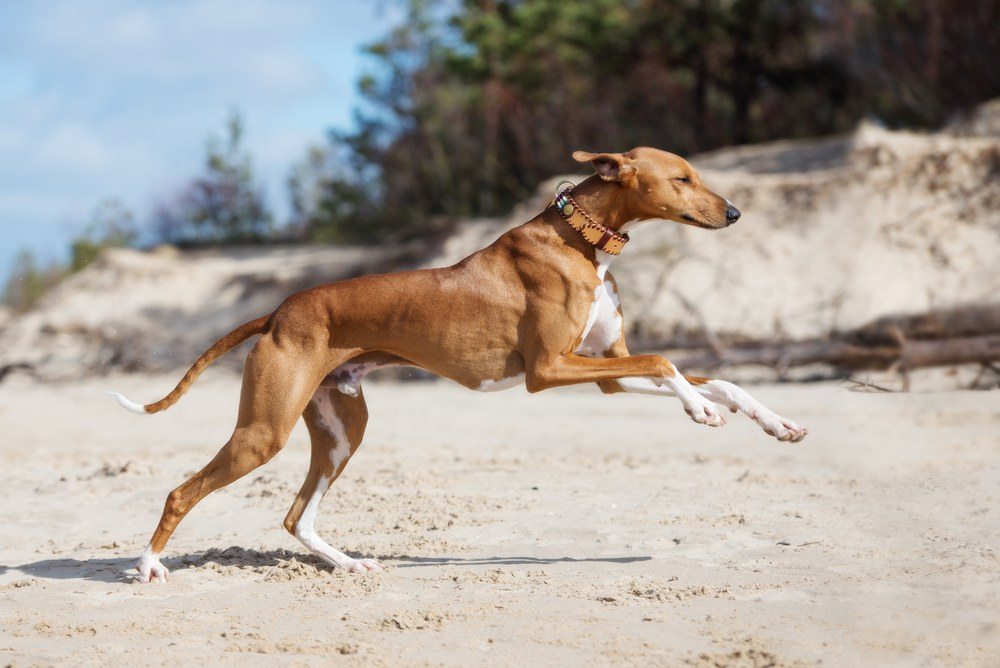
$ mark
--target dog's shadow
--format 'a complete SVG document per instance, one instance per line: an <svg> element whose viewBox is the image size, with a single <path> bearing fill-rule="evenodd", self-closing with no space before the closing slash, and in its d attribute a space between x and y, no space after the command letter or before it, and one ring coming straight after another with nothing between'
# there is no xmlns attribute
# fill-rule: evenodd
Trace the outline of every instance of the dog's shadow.
<svg viewBox="0 0 1000 668"><path fill-rule="evenodd" d="M282 549L262 551L233 546L225 549L210 549L202 552L183 554L164 558L161 563L172 573L205 566L232 567L242 570L257 570L285 565L295 562L314 567L319 570L329 570L329 566L318 557ZM69 558L43 560L18 566L0 566L0 575L14 570L29 576L48 579L80 579L108 583L134 580L136 574L134 568L138 558L97 558L84 560Z"/></svg>
<svg viewBox="0 0 1000 668"><path fill-rule="evenodd" d="M596 562L620 564L626 564L652 560L651 556L619 557L538 557L516 556L500 556L477 558L392 556L385 559L400 562L393 565L398 568L404 568L434 566L487 566L510 565L552 565L568 563L579 563Z"/></svg>
<svg viewBox="0 0 1000 668"><path fill-rule="evenodd" d="M10 573L20 573L30 577L61 580L79 579L106 583L121 582L131 579L124 571L129 568L134 566L136 559L121 558L80 560L69 558L43 560L18 566L8 566L0 565L0 576Z"/></svg>
<svg viewBox="0 0 1000 668"><path fill-rule="evenodd" d="M211 549L197 553L191 553L163 559L163 563L171 573L213 565L251 571L300 564L310 566L320 570L334 570L329 564L315 556L282 549L262 551L235 547L223 549ZM135 578L135 558L79 559L64 558L42 560L17 566L0 566L0 576L15 571L30 577L61 580L79 579L107 583L129 582ZM377 560L397 568L440 566L459 566L550 565L570 563L598 562L624 564L651 560L650 556L622 557L554 557L550 558L510 556L468 558L452 557L419 557L398 554L376 556ZM360 559L363 555L348 552L349 556Z"/></svg>

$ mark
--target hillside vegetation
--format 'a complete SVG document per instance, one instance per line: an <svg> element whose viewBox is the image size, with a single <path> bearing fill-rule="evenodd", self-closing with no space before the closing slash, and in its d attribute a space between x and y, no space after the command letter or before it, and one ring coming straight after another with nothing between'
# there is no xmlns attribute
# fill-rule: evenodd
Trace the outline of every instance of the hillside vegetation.
<svg viewBox="0 0 1000 668"><path fill-rule="evenodd" d="M700 344L708 331L724 340L797 339L856 327L882 315L996 301L1000 288L1000 143L987 109L968 125L933 134L894 132L863 125L853 135L816 141L781 142L722 150L693 158L709 186L733 200L745 213L738 225L715 233L657 220L634 231L633 241L612 268L620 286L630 339L663 347ZM552 179L503 219L468 219L439 241L379 247L285 246L192 251L111 249L46 295L34 310L0 323L0 367L25 364L42 377L69 377L115 370L160 370L187 366L211 342L237 325L274 309L290 292L356 274L452 264L539 212L551 199L557 179ZM241 355L232 355L227 363L240 364Z"/></svg>

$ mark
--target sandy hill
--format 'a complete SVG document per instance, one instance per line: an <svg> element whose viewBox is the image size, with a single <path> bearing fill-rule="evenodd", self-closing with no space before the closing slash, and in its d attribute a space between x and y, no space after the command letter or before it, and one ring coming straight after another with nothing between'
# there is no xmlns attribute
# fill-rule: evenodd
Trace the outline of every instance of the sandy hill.
<svg viewBox="0 0 1000 668"><path fill-rule="evenodd" d="M803 142L783 142L727 149L693 158L709 186L730 198L745 214L739 225L712 233L667 222L653 222L634 231L632 242L612 269L621 288L630 333L635 339L680 344L700 340L707 329L726 339L799 338L852 328L881 315L997 300L1000 286L1000 143L994 104L990 112L933 135L888 131L865 124L850 136ZM236 325L273 309L290 292L350 275L413 266L438 266L453 263L535 214L550 201L557 178L503 219L473 220L460 224L452 235L407 263L413 249L287 247L202 251L110 251L47 295L32 313L0 319L0 365L28 364L45 378L72 377L116 368L157 370L188 365L212 341Z"/></svg>

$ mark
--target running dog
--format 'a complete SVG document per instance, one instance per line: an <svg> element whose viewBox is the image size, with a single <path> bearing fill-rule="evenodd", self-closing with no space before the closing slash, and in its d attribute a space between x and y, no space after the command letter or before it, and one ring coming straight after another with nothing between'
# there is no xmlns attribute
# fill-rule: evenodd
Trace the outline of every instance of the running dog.
<svg viewBox="0 0 1000 668"><path fill-rule="evenodd" d="M368 415L360 383L368 372L394 364L419 367L478 391L494 391L524 384L529 393L578 383L596 383L604 393L629 392L676 397L693 421L716 428L726 423L718 405L746 415L779 441L801 442L808 430L768 409L742 389L726 381L683 375L664 357L628 353L618 290L608 267L629 240L628 231L643 221L667 220L711 230L729 227L741 214L729 201L707 189L688 161L663 151L643 146L625 153L574 152L576 161L591 163L596 173L578 185L561 191L553 203L532 220L502 235L494 243L450 267L352 278L291 295L272 313L238 327L209 348L165 398L142 407L113 392L123 407L143 415L160 412L174 404L206 367L231 348L255 335L261 336L246 360L237 424L232 435L213 460L168 495L160 521L137 565L141 583L167 579L159 557L182 518L204 497L268 462L283 446L300 415L305 420L312 442L311 464L305 480L284 521L286 529L323 560L352 572L381 569L373 559L354 559L328 545L313 529L320 502L362 441Z"/></svg>

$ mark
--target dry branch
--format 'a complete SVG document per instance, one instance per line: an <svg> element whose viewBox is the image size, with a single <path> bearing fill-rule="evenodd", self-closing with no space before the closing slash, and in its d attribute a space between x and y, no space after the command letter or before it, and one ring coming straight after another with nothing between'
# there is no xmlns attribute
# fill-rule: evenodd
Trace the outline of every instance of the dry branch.
<svg viewBox="0 0 1000 668"><path fill-rule="evenodd" d="M675 361L680 368L715 369L722 367L746 365L764 365L783 371L791 367L817 363L827 364L846 371L896 369L904 371L928 367L974 363L989 364L1000 360L1000 304L937 311L915 316L881 318L853 331L823 339L791 342L761 342L705 351Z"/></svg>

